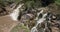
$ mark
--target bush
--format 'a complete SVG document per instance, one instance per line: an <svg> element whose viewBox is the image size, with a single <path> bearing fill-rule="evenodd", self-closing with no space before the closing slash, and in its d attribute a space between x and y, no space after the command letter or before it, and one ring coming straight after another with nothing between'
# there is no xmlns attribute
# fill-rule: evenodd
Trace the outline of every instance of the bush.
<svg viewBox="0 0 60 32"><path fill-rule="evenodd" d="M58 5L60 5L60 0L56 0L55 3Z"/></svg>

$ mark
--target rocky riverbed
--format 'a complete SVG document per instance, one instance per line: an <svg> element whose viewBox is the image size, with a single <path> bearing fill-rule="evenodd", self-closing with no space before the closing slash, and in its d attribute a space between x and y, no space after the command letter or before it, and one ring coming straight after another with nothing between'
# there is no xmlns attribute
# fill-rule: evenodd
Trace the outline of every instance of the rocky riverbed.
<svg viewBox="0 0 60 32"><path fill-rule="evenodd" d="M40 7L40 8L29 8L29 9L26 9L26 7L24 7L24 5L22 5L22 7L20 7L20 5L17 5L17 7L14 8L15 7L11 8L10 6L7 6L7 7L0 7L0 32L30 32L30 31L33 31L33 32L41 32L42 31L42 32L60 32L60 10L58 9L58 6L55 5L55 4L50 4L50 5L48 5L47 7ZM17 21L13 20L14 19L16 18ZM10 16L12 14L12 16ZM14 18L12 19L12 18ZM14 4L15 5L15 4ZM46 13L47 13L47 14ZM46 15L45 15L46 14ZM35 30L34 29L35 29Z"/></svg>

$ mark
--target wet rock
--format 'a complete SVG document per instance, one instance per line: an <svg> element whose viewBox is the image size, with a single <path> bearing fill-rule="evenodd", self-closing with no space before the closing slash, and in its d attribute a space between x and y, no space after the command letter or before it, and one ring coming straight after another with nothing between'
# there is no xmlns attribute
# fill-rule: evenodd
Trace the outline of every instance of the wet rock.
<svg viewBox="0 0 60 32"><path fill-rule="evenodd" d="M26 14L22 16L20 21L23 23L27 24L28 22L34 18L34 15L32 14Z"/></svg>
<svg viewBox="0 0 60 32"><path fill-rule="evenodd" d="M58 21L59 19L60 21L60 14L58 14L56 16Z"/></svg>

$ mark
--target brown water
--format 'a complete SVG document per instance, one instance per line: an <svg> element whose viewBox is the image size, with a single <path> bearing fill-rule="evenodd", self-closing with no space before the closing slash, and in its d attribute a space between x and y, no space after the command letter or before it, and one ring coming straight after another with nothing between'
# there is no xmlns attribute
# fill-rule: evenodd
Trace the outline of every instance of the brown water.
<svg viewBox="0 0 60 32"><path fill-rule="evenodd" d="M17 21L13 21L10 16L6 15L8 16L4 16L0 17L0 32L9 32L12 28L18 24L18 22Z"/></svg>

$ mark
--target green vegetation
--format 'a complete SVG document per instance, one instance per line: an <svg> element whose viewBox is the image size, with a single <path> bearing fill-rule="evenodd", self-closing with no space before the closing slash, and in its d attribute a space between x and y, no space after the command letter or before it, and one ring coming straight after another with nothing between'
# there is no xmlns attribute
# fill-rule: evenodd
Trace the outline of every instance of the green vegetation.
<svg viewBox="0 0 60 32"><path fill-rule="evenodd" d="M0 0L0 5L4 7L11 4L13 1L11 0Z"/></svg>
<svg viewBox="0 0 60 32"><path fill-rule="evenodd" d="M30 8L31 7L35 7L33 6L38 7L40 6L40 0L36 1L38 0L0 0L0 4L4 5L4 6L8 3L13 3L11 2L17 3L22 2L26 4L24 5Z"/></svg>
<svg viewBox="0 0 60 32"><path fill-rule="evenodd" d="M27 6L27 8L36 8L41 6L41 4L40 0L24 0L25 6Z"/></svg>
<svg viewBox="0 0 60 32"><path fill-rule="evenodd" d="M21 24L19 24L12 29L11 32L16 32L20 30L22 30L25 32L29 32L29 29L27 27L20 23ZM20 32L21 32L22 31L20 31Z"/></svg>
<svg viewBox="0 0 60 32"><path fill-rule="evenodd" d="M58 5L60 5L60 0L56 0L55 3Z"/></svg>
<svg viewBox="0 0 60 32"><path fill-rule="evenodd" d="M17 3L21 2L26 4L24 5L28 8L33 7L33 8L37 7L41 7L42 3L41 4L41 0L0 0L0 4L4 5L2 6L8 5L8 3L12 3L12 2ZM56 4L59 5L60 5L60 0L54 0ZM49 0L49 1L50 1L51 0ZM53 0L52 0L52 1L53 1Z"/></svg>
<svg viewBox="0 0 60 32"><path fill-rule="evenodd" d="M59 12L60 12L60 0L57 0L55 1L56 6L59 7L57 8ZM60 14L60 13L59 13Z"/></svg>

